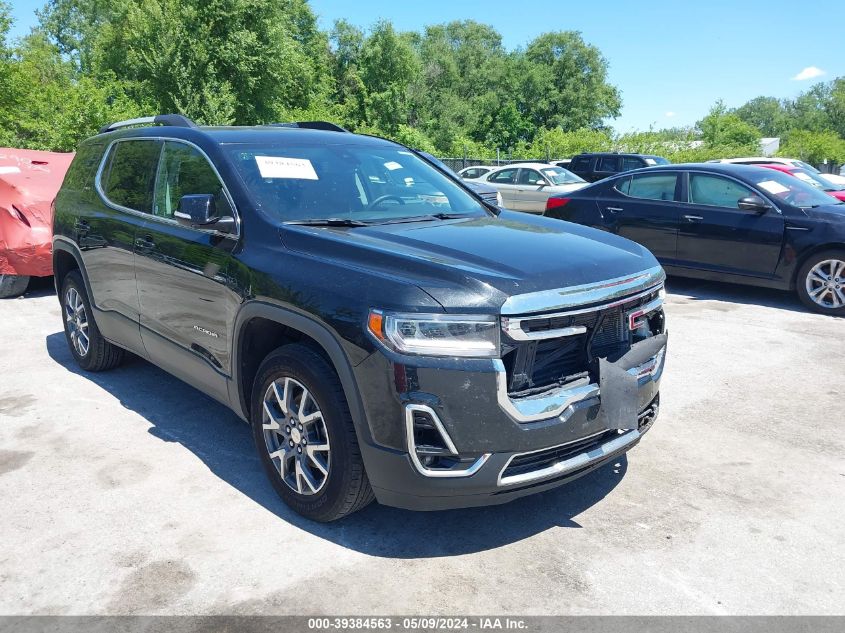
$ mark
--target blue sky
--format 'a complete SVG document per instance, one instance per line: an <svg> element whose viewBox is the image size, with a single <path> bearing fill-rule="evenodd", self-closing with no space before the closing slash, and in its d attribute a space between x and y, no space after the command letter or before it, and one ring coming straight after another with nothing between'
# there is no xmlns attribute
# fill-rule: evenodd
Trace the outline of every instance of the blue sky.
<svg viewBox="0 0 845 633"><path fill-rule="evenodd" d="M781 0L632 1L606 0L602 3L565 1L526 3L509 0L428 0L424 3L399 0L310 0L323 28L327 28L340 17L365 28L383 17L402 30L421 30L425 25L461 19L472 19L492 25L502 34L505 46L510 49L522 46L541 33L556 30L579 30L588 42L598 46L610 63L609 80L621 90L623 99L622 116L610 123L620 131L695 124L720 97L730 106L737 106L758 95L792 97L814 83L845 75L845 37L842 33L845 11L841 0L817 0L803 4ZM25 34L36 21L35 9L43 5L42 0L13 0L13 36Z"/></svg>

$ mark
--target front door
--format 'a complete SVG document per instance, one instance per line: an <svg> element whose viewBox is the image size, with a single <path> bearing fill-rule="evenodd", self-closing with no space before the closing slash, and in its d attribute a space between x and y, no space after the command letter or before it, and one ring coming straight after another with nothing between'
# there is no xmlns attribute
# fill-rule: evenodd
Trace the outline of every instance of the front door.
<svg viewBox="0 0 845 633"><path fill-rule="evenodd" d="M515 196L518 199L519 209L536 213L543 213L545 210L546 203L550 194L549 189L550 184L540 172L531 168L521 168L518 174L517 181L517 186Z"/></svg>
<svg viewBox="0 0 845 633"><path fill-rule="evenodd" d="M141 337L150 358L169 371L220 399L226 400L226 376L231 375L231 329L240 301L239 296L232 288L227 275L231 252L237 241L236 237L205 229L183 226L173 218L181 197L192 194L214 194L218 216L235 215L231 199L216 172L204 154L190 143L167 140L158 164L152 213L135 235L136 275L140 306Z"/></svg>
<svg viewBox="0 0 845 633"><path fill-rule="evenodd" d="M784 218L775 208L762 213L738 209L738 199L759 194L744 184L730 178L712 174L690 172L686 198L688 202L682 205L678 238L678 265L719 272L766 277L773 275L780 257L785 228Z"/></svg>

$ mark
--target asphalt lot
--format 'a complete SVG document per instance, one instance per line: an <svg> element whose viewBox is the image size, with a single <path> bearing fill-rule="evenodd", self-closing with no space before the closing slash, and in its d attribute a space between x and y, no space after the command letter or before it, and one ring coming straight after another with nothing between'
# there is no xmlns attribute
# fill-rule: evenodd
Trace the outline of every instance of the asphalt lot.
<svg viewBox="0 0 845 633"><path fill-rule="evenodd" d="M276 497L260 469L248 429L230 411L148 363L137 359L108 374L82 374L75 367L62 334L59 304L46 283L20 299L0 301L0 614L213 614L845 614L845 418L845 320L808 314L790 294L700 282L670 280L668 304L670 351L663 384L661 417L642 443L623 460L555 491L497 507L435 513L414 513L374 505L344 521L329 525L311 524L289 511Z"/></svg>

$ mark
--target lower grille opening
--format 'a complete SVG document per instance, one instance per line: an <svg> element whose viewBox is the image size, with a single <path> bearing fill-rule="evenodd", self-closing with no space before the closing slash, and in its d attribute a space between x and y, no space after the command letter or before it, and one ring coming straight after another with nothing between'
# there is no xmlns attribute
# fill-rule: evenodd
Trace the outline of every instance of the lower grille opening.
<svg viewBox="0 0 845 633"><path fill-rule="evenodd" d="M413 440L411 450L413 450L417 460L424 469L430 471L460 471L468 468L478 461L479 455L458 455L451 442L446 437L431 413L425 410L416 409L411 411L412 418L411 429Z"/></svg>
<svg viewBox="0 0 845 633"><path fill-rule="evenodd" d="M542 470L571 458L581 453L588 452L603 444L632 431L626 431L613 429L564 445L532 453L518 455L512 459L501 475L503 479L517 475ZM656 418L659 407L659 394L638 414L638 431L643 432L651 426Z"/></svg>

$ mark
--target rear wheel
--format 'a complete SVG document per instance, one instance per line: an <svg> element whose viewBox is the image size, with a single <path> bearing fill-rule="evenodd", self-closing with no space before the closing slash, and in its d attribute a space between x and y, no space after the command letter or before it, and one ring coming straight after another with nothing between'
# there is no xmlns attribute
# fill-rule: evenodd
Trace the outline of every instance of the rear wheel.
<svg viewBox="0 0 845 633"><path fill-rule="evenodd" d="M122 362L125 354L124 350L109 342L102 337L94 319L82 278L78 271L68 272L63 281L61 298L64 316L64 328L69 348L77 363L84 370L97 372L114 368Z"/></svg>
<svg viewBox="0 0 845 633"><path fill-rule="evenodd" d="M0 298L12 298L23 294L26 290L30 280L30 276L20 276L16 275L0 274Z"/></svg>
<svg viewBox="0 0 845 633"><path fill-rule="evenodd" d="M796 287L799 297L805 305L817 312L837 316L845 316L845 251L836 250L818 253L810 257L800 270L796 282Z"/></svg>
<svg viewBox="0 0 845 633"><path fill-rule="evenodd" d="M256 447L265 470L279 496L295 511L312 520L324 522L333 521L362 508L373 500L373 494L366 475L354 427L343 390L335 371L322 356L304 345L293 344L278 348L263 361L254 384L251 403L251 421Z"/></svg>

